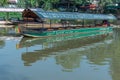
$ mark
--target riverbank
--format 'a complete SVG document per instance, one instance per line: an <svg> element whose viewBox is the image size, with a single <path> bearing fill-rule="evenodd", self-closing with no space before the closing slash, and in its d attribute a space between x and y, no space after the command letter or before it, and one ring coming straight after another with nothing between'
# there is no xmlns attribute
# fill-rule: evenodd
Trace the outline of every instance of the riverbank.
<svg viewBox="0 0 120 80"><path fill-rule="evenodd" d="M14 25L8 25L0 24L0 28L14 28Z"/></svg>

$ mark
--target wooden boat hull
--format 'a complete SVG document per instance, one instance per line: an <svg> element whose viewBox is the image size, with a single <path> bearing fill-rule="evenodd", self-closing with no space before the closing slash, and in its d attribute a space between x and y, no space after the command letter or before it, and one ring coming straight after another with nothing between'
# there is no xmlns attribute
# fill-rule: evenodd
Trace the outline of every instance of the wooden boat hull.
<svg viewBox="0 0 120 80"><path fill-rule="evenodd" d="M23 31L23 35L29 37L44 37L55 36L64 35L62 36L72 35L70 34L74 35L73 34L77 36L78 35L88 36L95 35L105 34L108 33L112 31L112 27L95 27L93 28L84 28L74 29L70 29L66 30L68 29L63 30L59 30L47 31L41 31L39 32L35 31L37 32L31 31Z"/></svg>

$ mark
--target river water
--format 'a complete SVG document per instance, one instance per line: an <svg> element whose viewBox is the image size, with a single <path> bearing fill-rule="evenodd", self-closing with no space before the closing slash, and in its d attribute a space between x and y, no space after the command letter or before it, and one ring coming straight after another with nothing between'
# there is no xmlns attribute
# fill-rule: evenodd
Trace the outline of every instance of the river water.
<svg viewBox="0 0 120 80"><path fill-rule="evenodd" d="M49 38L42 38L44 39L36 38L24 38L21 36L5 35L1 35L0 38L0 80L120 80L120 31L119 29L115 29L113 33L111 34L96 36L77 38L72 38L74 39L68 38L59 37Z"/></svg>

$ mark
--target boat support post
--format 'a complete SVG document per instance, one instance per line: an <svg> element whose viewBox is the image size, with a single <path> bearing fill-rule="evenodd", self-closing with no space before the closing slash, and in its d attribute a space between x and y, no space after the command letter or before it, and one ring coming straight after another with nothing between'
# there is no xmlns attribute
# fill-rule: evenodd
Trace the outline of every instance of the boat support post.
<svg viewBox="0 0 120 80"><path fill-rule="evenodd" d="M52 20L50 18L50 29L52 26Z"/></svg>
<svg viewBox="0 0 120 80"><path fill-rule="evenodd" d="M84 18L82 22L82 27L84 27L85 23Z"/></svg>

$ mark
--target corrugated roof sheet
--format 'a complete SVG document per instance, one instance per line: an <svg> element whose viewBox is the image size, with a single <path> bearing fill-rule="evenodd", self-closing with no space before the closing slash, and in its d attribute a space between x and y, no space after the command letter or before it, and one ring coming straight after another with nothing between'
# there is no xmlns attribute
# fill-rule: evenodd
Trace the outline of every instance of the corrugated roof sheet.
<svg viewBox="0 0 120 80"><path fill-rule="evenodd" d="M105 20L112 19L116 19L116 17L112 15L100 14L95 14L85 13L71 12L54 12L40 11L32 11L35 13L41 18L50 19L99 19L103 20L107 19Z"/></svg>

